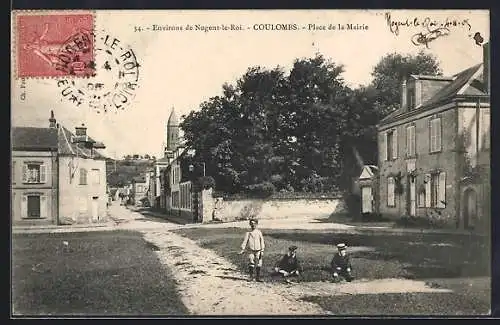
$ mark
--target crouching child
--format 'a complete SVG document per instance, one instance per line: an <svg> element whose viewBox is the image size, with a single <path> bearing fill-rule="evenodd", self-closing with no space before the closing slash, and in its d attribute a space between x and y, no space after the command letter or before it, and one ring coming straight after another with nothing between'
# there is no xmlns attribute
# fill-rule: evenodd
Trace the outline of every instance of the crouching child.
<svg viewBox="0 0 500 325"><path fill-rule="evenodd" d="M343 243L337 245L338 252L334 255L331 261L332 274L334 282L339 282L343 277L347 282L351 282L354 278L352 275L352 269L351 262L346 250L346 245Z"/></svg>
<svg viewBox="0 0 500 325"><path fill-rule="evenodd" d="M297 246L290 246L288 252L280 259L276 265L274 270L277 274L281 275L286 283L291 283L290 277L298 277L302 271L298 260L296 254Z"/></svg>

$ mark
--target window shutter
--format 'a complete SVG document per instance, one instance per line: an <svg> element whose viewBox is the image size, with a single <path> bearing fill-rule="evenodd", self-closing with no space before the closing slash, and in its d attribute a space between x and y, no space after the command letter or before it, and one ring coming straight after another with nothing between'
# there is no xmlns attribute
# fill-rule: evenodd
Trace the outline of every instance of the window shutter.
<svg viewBox="0 0 500 325"><path fill-rule="evenodd" d="M482 150L491 148L490 147L490 111L486 111L482 113L482 121L481 125L482 129L481 136L482 134L481 144L481 148Z"/></svg>
<svg viewBox="0 0 500 325"><path fill-rule="evenodd" d="M430 152L434 152L436 149L436 135L435 137L436 132L435 121L431 119L429 123L430 131L430 144L429 148Z"/></svg>
<svg viewBox="0 0 500 325"><path fill-rule="evenodd" d="M16 174L16 161L13 161L12 164L12 172L11 179L12 183L16 184L16 178L15 180Z"/></svg>
<svg viewBox="0 0 500 325"><path fill-rule="evenodd" d="M48 203L47 196L40 196L40 217L43 218L48 218Z"/></svg>
<svg viewBox="0 0 500 325"><path fill-rule="evenodd" d="M442 146L441 139L441 120L442 119L438 118L435 123L436 123L435 131L436 143L436 151L440 151L441 149L441 144Z"/></svg>
<svg viewBox="0 0 500 325"><path fill-rule="evenodd" d="M416 153L416 128L417 127L413 126L409 129L411 130L411 135L410 139L411 145L412 151L411 149L411 154L413 157Z"/></svg>
<svg viewBox="0 0 500 325"><path fill-rule="evenodd" d="M393 155L392 159L396 159L398 156L397 149L398 151L398 140L397 129L394 129L393 132L393 140L392 144L393 144L392 152L393 150L392 155Z"/></svg>
<svg viewBox="0 0 500 325"><path fill-rule="evenodd" d="M425 177L426 181L425 186L425 207L431 207L431 176L430 174L426 174Z"/></svg>
<svg viewBox="0 0 500 325"><path fill-rule="evenodd" d="M46 183L46 165L40 165L40 182L42 183Z"/></svg>
<svg viewBox="0 0 500 325"><path fill-rule="evenodd" d="M380 147L381 153L380 151L381 157L381 161L385 161L388 160L387 153L387 142L388 144L387 137L387 132L384 132L382 137L381 138L381 143Z"/></svg>
<svg viewBox="0 0 500 325"><path fill-rule="evenodd" d="M387 190L387 205L390 206L394 206L395 200L394 196L395 192L395 189L394 178L390 177L389 179L388 177Z"/></svg>
<svg viewBox="0 0 500 325"><path fill-rule="evenodd" d="M439 175L438 195L438 198L437 207L444 208L446 207L446 203L445 205L446 199L446 174L445 172L441 172Z"/></svg>
<svg viewBox="0 0 500 325"><path fill-rule="evenodd" d="M21 217L23 218L27 218L28 216L27 210L28 200L26 195L24 195L22 196L21 207Z"/></svg>
<svg viewBox="0 0 500 325"><path fill-rule="evenodd" d="M406 129L406 155L408 158L411 154L411 147L410 149L411 143L411 126L408 126Z"/></svg>
<svg viewBox="0 0 500 325"><path fill-rule="evenodd" d="M23 182L27 182L28 180L28 167L25 163L23 166Z"/></svg>

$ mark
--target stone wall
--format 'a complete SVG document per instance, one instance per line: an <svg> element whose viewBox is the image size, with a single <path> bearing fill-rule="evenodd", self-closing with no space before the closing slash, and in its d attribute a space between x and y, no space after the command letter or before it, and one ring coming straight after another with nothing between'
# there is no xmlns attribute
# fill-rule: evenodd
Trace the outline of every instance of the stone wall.
<svg viewBox="0 0 500 325"><path fill-rule="evenodd" d="M300 217L308 217L312 216L319 217L327 217L334 212L343 212L345 209L342 199L329 198L319 199L254 199L229 200L225 201L221 198L213 198L208 196L204 196L204 216L203 221L208 222L213 220L226 222L240 220L245 220L254 217L261 219L274 219Z"/></svg>

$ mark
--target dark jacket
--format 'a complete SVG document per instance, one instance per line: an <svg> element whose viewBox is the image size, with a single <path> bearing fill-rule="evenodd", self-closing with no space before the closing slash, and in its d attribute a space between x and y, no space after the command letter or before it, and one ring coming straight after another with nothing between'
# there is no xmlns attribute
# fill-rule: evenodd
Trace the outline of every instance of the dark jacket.
<svg viewBox="0 0 500 325"><path fill-rule="evenodd" d="M351 265L350 259L348 255L342 256L337 252L333 257L331 261L331 266L334 270L338 267L339 267L344 271L348 268L352 268Z"/></svg>
<svg viewBox="0 0 500 325"><path fill-rule="evenodd" d="M279 268L288 272L293 272L291 271L299 270L300 265L298 260L296 256L290 256L289 254L285 254L276 266Z"/></svg>

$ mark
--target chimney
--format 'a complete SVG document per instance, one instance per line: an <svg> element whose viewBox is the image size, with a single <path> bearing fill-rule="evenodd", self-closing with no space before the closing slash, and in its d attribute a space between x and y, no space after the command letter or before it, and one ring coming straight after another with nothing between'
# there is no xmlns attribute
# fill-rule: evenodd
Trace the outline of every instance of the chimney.
<svg viewBox="0 0 500 325"><path fill-rule="evenodd" d="M57 127L56 120L54 116L54 113L52 109L50 113L51 115L50 114L49 124L49 128L55 128Z"/></svg>
<svg viewBox="0 0 500 325"><path fill-rule="evenodd" d="M87 126L86 128L84 124L83 124L79 127L75 127L75 132L76 136L86 136Z"/></svg>
<svg viewBox="0 0 500 325"><path fill-rule="evenodd" d="M401 103L400 103L402 111L403 110L407 110L407 84L406 79L404 79L401 84Z"/></svg>
<svg viewBox="0 0 500 325"><path fill-rule="evenodd" d="M491 88L490 81L490 55L489 50L490 52L489 46L489 42L486 42L483 46L483 82L485 86L485 90L489 95L490 93Z"/></svg>

